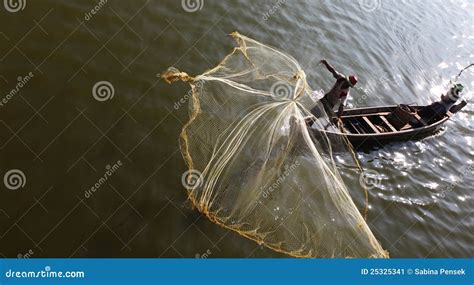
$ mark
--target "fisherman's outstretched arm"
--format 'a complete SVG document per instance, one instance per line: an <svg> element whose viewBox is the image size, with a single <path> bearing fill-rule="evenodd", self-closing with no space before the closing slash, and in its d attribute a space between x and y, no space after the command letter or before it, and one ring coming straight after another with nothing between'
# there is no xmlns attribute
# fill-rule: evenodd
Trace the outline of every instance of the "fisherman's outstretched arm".
<svg viewBox="0 0 474 285"><path fill-rule="evenodd" d="M326 67L328 71L332 73L335 78L338 79L341 75L340 73L335 70L335 68L328 63L327 60L323 59L319 62L321 63Z"/></svg>

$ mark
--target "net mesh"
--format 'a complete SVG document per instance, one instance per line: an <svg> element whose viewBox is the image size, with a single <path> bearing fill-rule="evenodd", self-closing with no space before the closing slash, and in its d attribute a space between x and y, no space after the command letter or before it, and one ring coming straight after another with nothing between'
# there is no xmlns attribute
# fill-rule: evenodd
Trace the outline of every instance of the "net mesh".
<svg viewBox="0 0 474 285"><path fill-rule="evenodd" d="M315 130L330 126L330 121L318 100L322 95L313 91L307 84L305 74L296 60L277 50L235 32L231 34L238 44L230 54L216 67L194 78L173 68L161 75L168 82L179 80L188 81L192 88L192 97L190 101L190 119L183 128L180 141L182 153L189 169L200 177L189 177L186 182L188 195L194 206L212 221L274 250L296 257L388 257L386 253L373 235L353 201L337 170L333 157L333 151L347 148L342 136L329 138L322 132ZM311 130L305 121L312 114L308 111L315 106L321 110Z"/></svg>

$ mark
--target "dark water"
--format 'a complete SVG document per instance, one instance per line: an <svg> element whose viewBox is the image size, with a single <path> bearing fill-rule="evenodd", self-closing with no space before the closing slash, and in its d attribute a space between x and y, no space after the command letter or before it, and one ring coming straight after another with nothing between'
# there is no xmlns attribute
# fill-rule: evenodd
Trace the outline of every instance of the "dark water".
<svg viewBox="0 0 474 285"><path fill-rule="evenodd" d="M325 57L343 72L358 74L360 82L359 89L352 93L351 106L370 106L400 103L426 103L438 98L452 77L464 66L474 61L474 1L295 1L231 1L203 0L197 12L187 12L180 1L26 1L23 10L12 13L0 6L0 86L3 100L0 109L0 172L2 177L12 169L20 170L26 183L19 189L5 182L0 189L0 256L67 257L195 257L270 257L279 255L210 223L187 204L180 178L185 169L178 147L178 134L188 115L180 100L185 100L188 87L184 84L169 86L155 76L171 65L196 75L214 66L231 50L233 42L225 35L235 30L292 54L304 67L312 88L330 88L331 78L316 62ZM358 154L363 166L376 174L376 184L370 191L370 207L368 223L376 236L393 257L472 257L474 253L473 208L474 107L470 104L448 124L440 134L420 141L394 144L378 150ZM341 171L357 204L362 207L363 199L358 173L350 167L342 167ZM108 81L115 91L101 96L93 96L94 85L102 81ZM468 70L460 80L466 87L466 98L473 95L474 73Z"/></svg>

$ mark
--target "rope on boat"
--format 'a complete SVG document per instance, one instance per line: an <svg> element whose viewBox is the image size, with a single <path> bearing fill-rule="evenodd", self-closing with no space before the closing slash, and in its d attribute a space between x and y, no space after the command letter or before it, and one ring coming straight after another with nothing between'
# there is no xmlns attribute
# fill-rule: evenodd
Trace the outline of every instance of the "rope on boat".
<svg viewBox="0 0 474 285"><path fill-rule="evenodd" d="M449 89L450 87L450 85L456 84L457 81L464 71L472 67L473 65L474 67L474 63L470 63L470 64L461 69L459 73L455 76L454 80L450 80L448 84L448 86L446 86L446 89Z"/></svg>
<svg viewBox="0 0 474 285"><path fill-rule="evenodd" d="M356 151L355 151L353 146L346 135L343 124L342 120L339 118L337 120L337 125L340 131L340 132L345 135L342 136L346 144L349 148L351 154L362 176L364 171L356 155ZM363 186L364 190L365 200L365 207L363 215L364 218L367 222L368 212L368 202L369 204L368 197L368 190L365 184Z"/></svg>
<svg viewBox="0 0 474 285"><path fill-rule="evenodd" d="M461 70L455 78L454 80L454 84L456 82L463 72L473 66L474 66L474 63L472 63L468 65Z"/></svg>

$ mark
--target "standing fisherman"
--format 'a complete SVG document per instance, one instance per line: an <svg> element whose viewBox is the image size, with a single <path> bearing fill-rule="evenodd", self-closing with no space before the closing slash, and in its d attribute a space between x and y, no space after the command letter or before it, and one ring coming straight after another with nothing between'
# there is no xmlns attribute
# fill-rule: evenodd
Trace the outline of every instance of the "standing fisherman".
<svg viewBox="0 0 474 285"><path fill-rule="evenodd" d="M334 107L338 106L338 110L337 115L339 117L342 115L344 107L346 103L347 97L349 96L350 88L355 86L357 83L357 78L354 74L347 77L341 73L337 71L324 59L320 61L334 77L336 81L334 85L330 91L324 95L324 96L320 101L323 105L325 111L330 117L334 116ZM311 111L317 118L318 108L316 105Z"/></svg>

